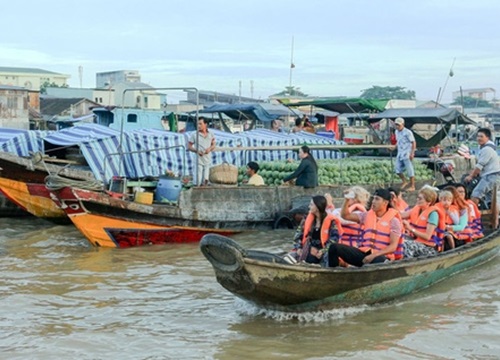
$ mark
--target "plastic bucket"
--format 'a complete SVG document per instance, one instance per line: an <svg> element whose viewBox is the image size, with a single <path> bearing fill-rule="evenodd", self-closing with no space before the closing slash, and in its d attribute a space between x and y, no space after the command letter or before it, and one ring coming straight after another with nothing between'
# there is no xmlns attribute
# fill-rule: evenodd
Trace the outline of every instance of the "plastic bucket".
<svg viewBox="0 0 500 360"><path fill-rule="evenodd" d="M135 196L135 202L145 204L152 204L153 202L153 193L149 192L137 192Z"/></svg>
<svg viewBox="0 0 500 360"><path fill-rule="evenodd" d="M164 177L160 176L155 193L155 202L177 201L180 193L182 189L182 184L180 178Z"/></svg>

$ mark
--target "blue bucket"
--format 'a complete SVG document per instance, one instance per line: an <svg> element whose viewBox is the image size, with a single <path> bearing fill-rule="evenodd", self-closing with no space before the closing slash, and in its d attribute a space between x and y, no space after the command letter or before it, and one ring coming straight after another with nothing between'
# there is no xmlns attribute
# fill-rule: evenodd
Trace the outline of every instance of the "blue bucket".
<svg viewBox="0 0 500 360"><path fill-rule="evenodd" d="M182 184L180 178L175 178L163 176L160 176L155 193L155 202L162 202L171 201L176 202L182 189Z"/></svg>

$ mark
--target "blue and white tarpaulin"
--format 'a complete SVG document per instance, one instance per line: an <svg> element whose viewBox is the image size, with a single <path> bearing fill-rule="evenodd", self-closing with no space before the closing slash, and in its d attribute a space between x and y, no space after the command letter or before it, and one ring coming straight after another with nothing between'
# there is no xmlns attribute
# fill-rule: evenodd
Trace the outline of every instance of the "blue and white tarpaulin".
<svg viewBox="0 0 500 360"><path fill-rule="evenodd" d="M108 182L115 176L123 176L133 179L158 176L170 171L182 176L193 176L196 169L196 154L188 151L188 141L193 132L177 133L152 129L143 129L124 132L121 137L118 131L96 124L83 124L55 132L30 131L7 129L0 129L0 149L22 156L29 156L30 152L44 151L44 142L63 147L78 146L88 165L97 179ZM216 139L217 148L227 148L272 146L328 145L343 144L343 142L304 132L292 134L279 133L264 129L260 129L234 134L212 129L210 129ZM234 151L212 152L212 164L217 165L226 162L240 167L251 161L283 161L291 158L298 159L296 150L236 150ZM311 150L316 159L342 158L342 153L338 151L322 150Z"/></svg>
<svg viewBox="0 0 500 360"><path fill-rule="evenodd" d="M90 141L94 139L105 138L112 136L116 136L120 134L120 132L104 126L96 124L89 124L83 123L75 126L52 132L50 135L46 136L45 141L46 141L55 145L66 146L71 146L80 144L86 141Z"/></svg>
<svg viewBox="0 0 500 360"><path fill-rule="evenodd" d="M0 151L6 152L20 156L30 156L30 154L37 152L43 152L44 148L43 139L51 132L47 131L23 130L3 128L0 128Z"/></svg>

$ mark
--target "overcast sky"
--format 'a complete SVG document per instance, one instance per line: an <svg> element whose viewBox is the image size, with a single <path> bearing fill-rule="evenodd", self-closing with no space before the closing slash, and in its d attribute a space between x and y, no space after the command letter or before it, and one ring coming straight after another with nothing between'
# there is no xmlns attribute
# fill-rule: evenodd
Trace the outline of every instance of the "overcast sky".
<svg viewBox="0 0 500 360"><path fill-rule="evenodd" d="M238 94L241 80L241 96L250 96L252 80L254 96L264 98L289 86L292 36L294 40L292 84L307 94L317 96L359 96L363 90L374 86L402 86L415 92L419 100L436 99L439 90L447 83L442 102L451 101L451 91L489 86L500 92L500 0L322 0L299 1L295 0L205 0L95 1L26 0L22 1L2 1L2 35L0 39L0 66L34 67L70 75L69 86L80 87L78 67L83 66L82 87L95 87L95 72L119 70L139 70L144 82L156 87L195 87L199 89ZM454 76L446 80L455 57Z"/></svg>

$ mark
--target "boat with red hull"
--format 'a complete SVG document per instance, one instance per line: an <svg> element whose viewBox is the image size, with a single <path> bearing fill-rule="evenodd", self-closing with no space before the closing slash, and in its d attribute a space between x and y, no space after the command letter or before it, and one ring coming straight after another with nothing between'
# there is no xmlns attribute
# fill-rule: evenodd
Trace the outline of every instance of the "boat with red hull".
<svg viewBox="0 0 500 360"><path fill-rule="evenodd" d="M162 244L174 242L199 242L203 236L209 233L215 233L223 235L234 234L238 231L206 227L184 226L179 219L166 218L154 213L153 209L159 209L169 207L168 205L148 205L118 198L105 192L101 192L70 187L64 187L58 190L54 190L59 202L59 206L65 211L69 218L92 245L99 247L118 247L123 248L151 244Z"/></svg>

